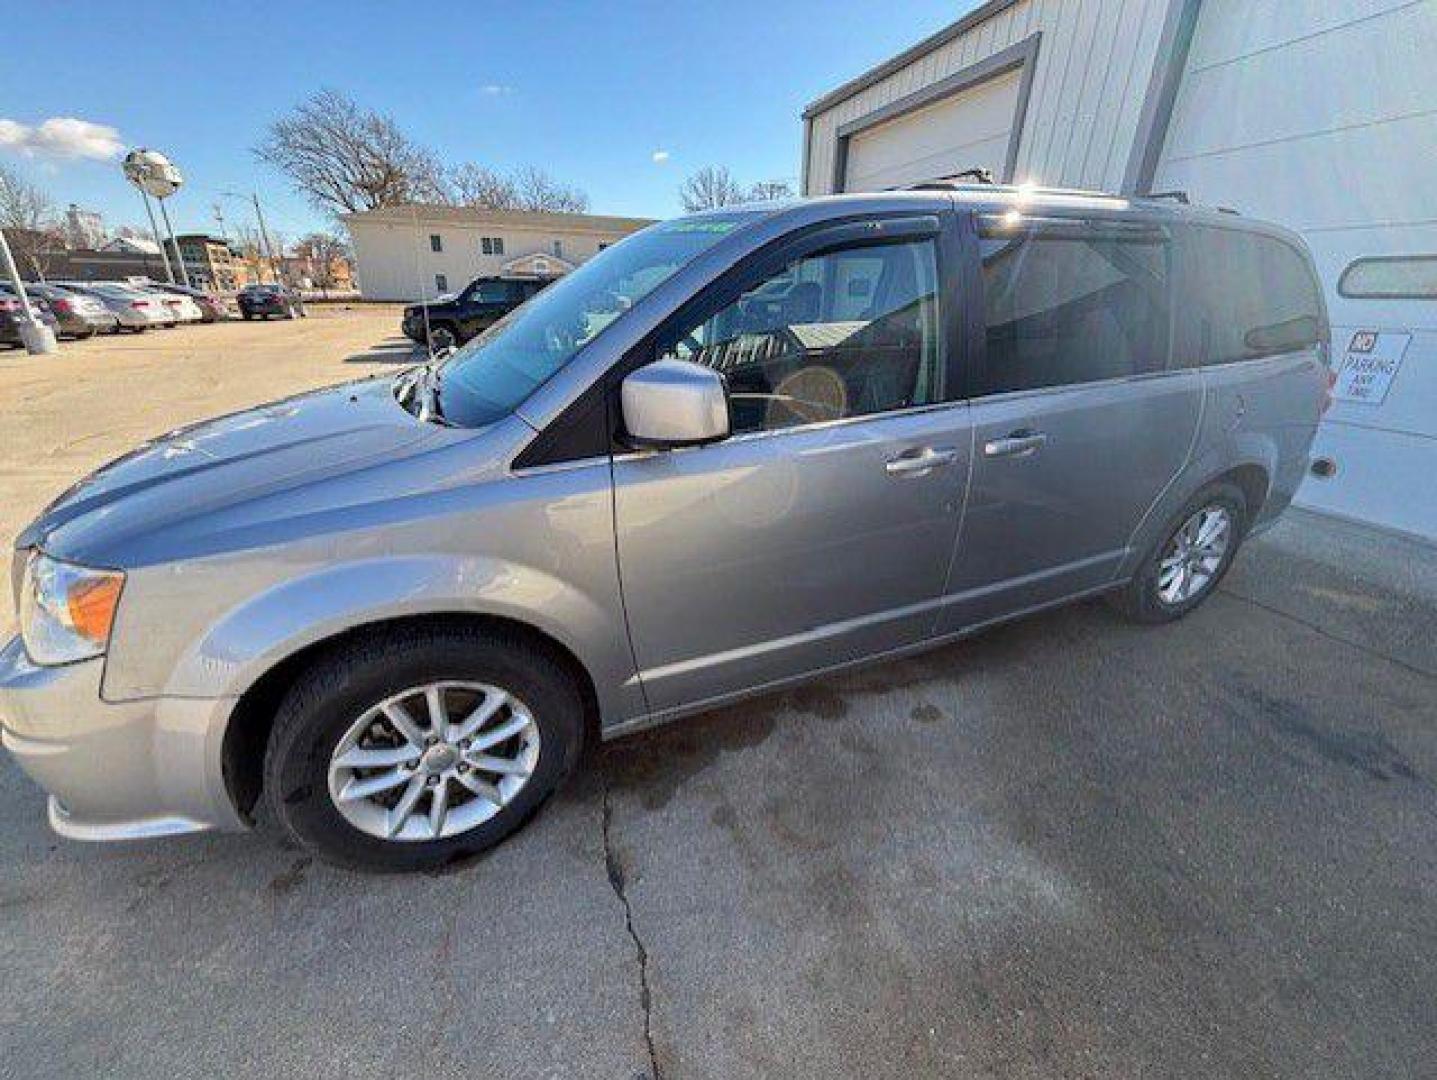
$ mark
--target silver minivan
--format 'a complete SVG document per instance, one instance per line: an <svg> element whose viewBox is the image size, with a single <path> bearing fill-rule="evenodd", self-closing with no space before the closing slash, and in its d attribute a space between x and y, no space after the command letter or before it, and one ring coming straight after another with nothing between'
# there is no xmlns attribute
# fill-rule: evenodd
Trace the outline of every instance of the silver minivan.
<svg viewBox="0 0 1437 1080"><path fill-rule="evenodd" d="M1238 217L1150 200L984 186L943 187L721 210L654 225L599 254L455 353L406 372L303 395L161 436L75 485L18 538L13 574L22 634L0 653L0 707L6 747L50 795L49 820L65 836L104 840L249 826L262 798L284 830L331 861L382 869L428 868L487 848L523 823L576 766L582 746L842 668L931 646L1042 608L1101 594L1144 623L1180 618L1213 592L1242 541L1281 514L1301 480L1330 387L1326 313L1309 255L1295 235Z"/></svg>

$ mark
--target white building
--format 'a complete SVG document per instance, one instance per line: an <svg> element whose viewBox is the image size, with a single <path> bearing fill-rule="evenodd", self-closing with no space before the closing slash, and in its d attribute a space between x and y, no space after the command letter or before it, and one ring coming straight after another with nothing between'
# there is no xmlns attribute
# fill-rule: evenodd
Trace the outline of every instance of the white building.
<svg viewBox="0 0 1437 1080"><path fill-rule="evenodd" d="M159 245L153 241L141 237L129 236L118 236L103 244L98 250L108 252L132 255L148 255L157 257L162 253Z"/></svg>
<svg viewBox="0 0 1437 1080"><path fill-rule="evenodd" d="M72 202L66 210L64 217L64 232L67 245L72 248L97 249L105 242L106 233L102 216L96 212L82 209Z"/></svg>
<svg viewBox="0 0 1437 1080"><path fill-rule="evenodd" d="M1437 63L1437 1L1421 0L990 0L939 33L817 100L804 111L804 189L807 194L889 188L984 167L1001 180L1142 194L1181 189L1196 203L1219 205L1295 227L1306 235L1324 279L1332 322L1338 398L1319 435L1314 457L1334 470L1304 483L1299 503L1437 539Z"/></svg>
<svg viewBox="0 0 1437 1080"><path fill-rule="evenodd" d="M415 205L352 213L342 217L350 232L360 288L365 299L411 301L459 291L474 278L484 276L558 276L631 233L653 222L643 219L552 212L496 211L432 205Z"/></svg>

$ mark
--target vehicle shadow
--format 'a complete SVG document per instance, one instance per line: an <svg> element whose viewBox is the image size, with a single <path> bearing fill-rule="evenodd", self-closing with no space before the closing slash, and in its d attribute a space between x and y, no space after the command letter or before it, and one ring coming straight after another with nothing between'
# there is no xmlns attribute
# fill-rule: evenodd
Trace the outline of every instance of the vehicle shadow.
<svg viewBox="0 0 1437 1080"><path fill-rule="evenodd" d="M384 340L364 351L347 356L344 362L355 364L411 364L421 362L426 359L425 349L405 337L395 336Z"/></svg>

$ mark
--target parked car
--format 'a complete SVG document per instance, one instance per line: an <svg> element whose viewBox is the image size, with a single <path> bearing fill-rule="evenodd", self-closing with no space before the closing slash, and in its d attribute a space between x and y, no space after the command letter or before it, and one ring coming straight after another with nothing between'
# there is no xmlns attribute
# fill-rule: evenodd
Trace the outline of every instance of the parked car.
<svg viewBox="0 0 1437 1080"><path fill-rule="evenodd" d="M227 320L232 317L229 306L221 296L201 289L177 284L155 283L150 288L177 296L185 297L193 301L199 310L201 321L208 323Z"/></svg>
<svg viewBox="0 0 1437 1080"><path fill-rule="evenodd" d="M97 299L48 283L24 283L27 295L44 300L57 321L57 334L77 339L87 338L99 332L112 333L118 329L118 318ZM13 289L0 282L0 295L14 296Z"/></svg>
<svg viewBox="0 0 1437 1080"><path fill-rule="evenodd" d="M196 323L204 321L204 313L200 306L189 296L176 293L157 284L149 284L142 286L135 286L138 290L152 297L171 311L175 317L177 323Z"/></svg>
<svg viewBox="0 0 1437 1080"><path fill-rule="evenodd" d="M50 821L61 834L103 839L247 826L260 798L294 840L336 862L388 869L432 867L491 846L522 824L576 766L585 738L617 736L856 663L934 645L1046 607L1103 593L1139 623L1177 620L1212 595L1244 539L1274 523L1307 471L1309 446L1331 393L1327 316L1310 255L1294 233L1234 216L1150 200L956 186L719 211L652 226L607 249L444 362L309 394L172 433L109 465L56 501L16 542L21 636L0 651L0 711L10 752L51 794Z"/></svg>
<svg viewBox="0 0 1437 1080"><path fill-rule="evenodd" d="M58 283L65 289L97 299L117 316L120 328L139 334L150 328L175 325L175 315L156 298L136 292L129 286L113 282L80 282L67 281Z"/></svg>
<svg viewBox="0 0 1437 1080"><path fill-rule="evenodd" d="M143 285L127 282L106 282L96 283L96 287L102 291L107 290L121 298L129 298L132 303L140 302L142 311L157 325L166 328L172 328L180 323L183 319L180 311L168 301L174 298Z"/></svg>
<svg viewBox="0 0 1437 1080"><path fill-rule="evenodd" d="M472 282L456 296L442 297L434 302L406 306L400 328L406 336L420 344L426 344L434 352L464 344L541 290L548 281L542 279L482 277Z"/></svg>
<svg viewBox="0 0 1437 1080"><path fill-rule="evenodd" d="M237 301L242 317L247 320L256 317L268 318L273 314L291 319L308 316L303 300L298 292L280 284L253 284L245 287L238 294Z"/></svg>
<svg viewBox="0 0 1437 1080"><path fill-rule="evenodd" d="M19 298L7 288L0 288L0 344L15 346L23 346L24 342L20 332L20 327L24 318L24 312ZM52 330L58 338L60 330L57 318L51 310L47 301L42 298L31 296L31 306L37 319Z"/></svg>

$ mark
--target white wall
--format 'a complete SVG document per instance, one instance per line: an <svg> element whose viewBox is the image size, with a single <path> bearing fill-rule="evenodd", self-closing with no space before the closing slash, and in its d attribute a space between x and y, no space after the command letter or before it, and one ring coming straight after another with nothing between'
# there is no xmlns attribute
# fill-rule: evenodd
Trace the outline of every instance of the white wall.
<svg viewBox="0 0 1437 1080"><path fill-rule="evenodd" d="M1428 0L1204 0L1153 188L1184 189L1198 202L1224 205L1301 230L1312 249L1327 289L1338 361L1356 329L1414 334L1405 359L1382 405L1337 402L1323 426L1315 453L1334 456L1340 471L1330 480L1307 479L1298 498L1307 505L1437 538L1437 355L1437 301L1349 300L1336 294L1341 269L1360 255L1437 252L1437 2Z"/></svg>
<svg viewBox="0 0 1437 1080"><path fill-rule="evenodd" d="M516 257L531 253L554 254L553 241L561 241L563 259L578 265L598 252L600 243L614 243L627 233L547 229L529 229L448 221L425 222L421 217L416 225L354 220L348 222L355 254L356 272L365 299L410 301L436 296L435 274L446 274L449 291L457 291L477 276L498 275L504 264ZM504 255L482 255L481 237L503 237ZM443 251L431 252L430 234L441 236Z"/></svg>
<svg viewBox="0 0 1437 1080"><path fill-rule="evenodd" d="M831 191L838 128L1019 43L1035 33L1042 33L1016 169L1015 180L1119 191L1128 164L1170 0L1021 0L861 91L813 116L809 126L805 192L816 195Z"/></svg>

